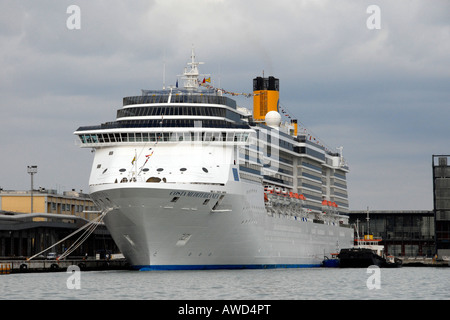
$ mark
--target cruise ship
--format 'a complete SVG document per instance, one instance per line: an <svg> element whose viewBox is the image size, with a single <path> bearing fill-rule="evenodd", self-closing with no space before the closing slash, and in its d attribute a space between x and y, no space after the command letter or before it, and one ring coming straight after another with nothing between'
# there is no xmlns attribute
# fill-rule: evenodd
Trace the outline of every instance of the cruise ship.
<svg viewBox="0 0 450 320"><path fill-rule="evenodd" d="M183 83L158 90L142 90L141 95L123 97L123 107L117 110L116 120L93 126L81 126L74 132L81 147L92 149L94 157L89 182L91 198L104 213L104 221L119 249L133 268L140 270L275 268L319 267L323 259L342 248L353 248L353 230L348 224L348 201L346 177L349 170L340 147L334 153L320 144L317 139L298 126L298 121L292 118L282 119L279 101L279 79L272 77L256 77L253 81L253 92L245 95L253 100L253 110L236 105L235 93L214 87L210 79L199 73L199 64L192 49L191 58L179 79Z"/></svg>

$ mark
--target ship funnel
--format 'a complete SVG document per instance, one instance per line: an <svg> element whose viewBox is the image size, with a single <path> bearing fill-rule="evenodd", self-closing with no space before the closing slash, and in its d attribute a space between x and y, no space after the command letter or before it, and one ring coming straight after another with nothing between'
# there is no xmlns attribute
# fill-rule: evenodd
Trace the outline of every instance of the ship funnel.
<svg viewBox="0 0 450 320"><path fill-rule="evenodd" d="M264 122L266 114L271 111L275 111L278 112L279 96L279 79L269 76L268 78L258 77L253 80L253 119L258 122Z"/></svg>

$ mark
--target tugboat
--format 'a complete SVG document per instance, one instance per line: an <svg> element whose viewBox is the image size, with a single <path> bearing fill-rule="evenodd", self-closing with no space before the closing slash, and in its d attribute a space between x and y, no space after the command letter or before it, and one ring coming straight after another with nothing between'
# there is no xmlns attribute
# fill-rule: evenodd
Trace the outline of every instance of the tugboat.
<svg viewBox="0 0 450 320"><path fill-rule="evenodd" d="M336 249L335 253L330 253L331 257L331 258L324 254L324 259L322 262L321 266L327 268L338 268L340 264L340 261L338 257L339 253L339 243L337 243Z"/></svg>
<svg viewBox="0 0 450 320"><path fill-rule="evenodd" d="M340 268L366 268L373 265L385 268L394 268L399 267L403 264L401 260L392 256L385 257L384 246L379 244L382 240L380 237L374 238L372 234L367 234L360 238L358 232L358 226L357 228L357 236L355 239L355 247L346 249L341 249L339 255L338 254ZM367 222L369 228L369 211L367 211Z"/></svg>
<svg viewBox="0 0 450 320"><path fill-rule="evenodd" d="M322 267L331 268L338 268L340 265L340 261L338 257L339 254L337 253L331 253L331 258L327 257L329 256L324 256L324 260L322 262Z"/></svg>
<svg viewBox="0 0 450 320"><path fill-rule="evenodd" d="M401 260L396 258L391 262L386 259L384 253L384 246L378 244L382 238L373 238L373 235L366 235L362 238L356 238L357 245L354 248L342 249L338 255L340 268L365 268L374 265L381 267L399 267L401 264Z"/></svg>

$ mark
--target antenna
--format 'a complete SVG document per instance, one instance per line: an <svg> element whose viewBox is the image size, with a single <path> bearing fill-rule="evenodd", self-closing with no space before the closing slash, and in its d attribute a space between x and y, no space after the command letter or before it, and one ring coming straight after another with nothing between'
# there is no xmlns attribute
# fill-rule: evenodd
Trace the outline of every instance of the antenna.
<svg viewBox="0 0 450 320"><path fill-rule="evenodd" d="M340 158L339 165L340 167L344 166L345 163L343 155L343 146L338 147L336 148L339 152L339 160Z"/></svg>
<svg viewBox="0 0 450 320"><path fill-rule="evenodd" d="M184 88L192 91L198 88L198 76L200 75L198 70L198 66L205 63L201 62L197 62L195 61L195 57L194 46L192 46L191 53L191 61L186 64L190 67L185 67L184 72L182 76L182 78L184 81Z"/></svg>
<svg viewBox="0 0 450 320"><path fill-rule="evenodd" d="M367 207L367 218L366 216L367 224L367 234L370 235L370 231L369 227L370 229L370 224L369 219L370 221L369 214L369 207Z"/></svg>
<svg viewBox="0 0 450 320"><path fill-rule="evenodd" d="M164 50L163 59L163 89L164 91L166 87L165 82L165 71L166 73L165 69L166 65L165 48Z"/></svg>

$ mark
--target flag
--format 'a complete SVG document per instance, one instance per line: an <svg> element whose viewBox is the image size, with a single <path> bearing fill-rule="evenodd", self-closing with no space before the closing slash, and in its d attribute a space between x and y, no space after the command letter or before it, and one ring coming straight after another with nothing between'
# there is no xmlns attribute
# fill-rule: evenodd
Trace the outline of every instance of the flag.
<svg viewBox="0 0 450 320"><path fill-rule="evenodd" d="M135 160L136 162L136 157L134 157L131 163L132 164L134 164Z"/></svg>
<svg viewBox="0 0 450 320"><path fill-rule="evenodd" d="M210 77L205 80L205 81L209 83L211 82L211 81Z"/></svg>
<svg viewBox="0 0 450 320"><path fill-rule="evenodd" d="M178 88L178 79L176 82L176 88Z"/></svg>

